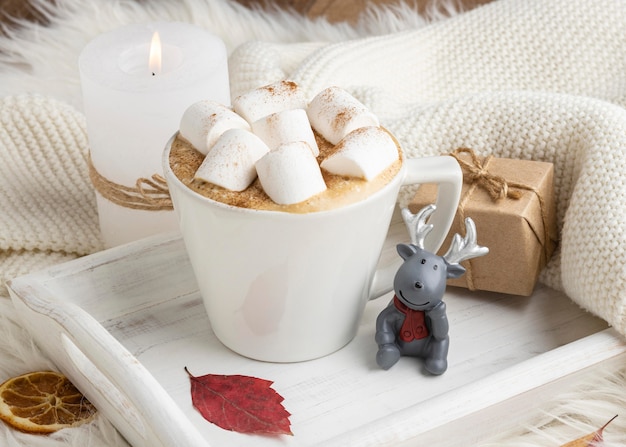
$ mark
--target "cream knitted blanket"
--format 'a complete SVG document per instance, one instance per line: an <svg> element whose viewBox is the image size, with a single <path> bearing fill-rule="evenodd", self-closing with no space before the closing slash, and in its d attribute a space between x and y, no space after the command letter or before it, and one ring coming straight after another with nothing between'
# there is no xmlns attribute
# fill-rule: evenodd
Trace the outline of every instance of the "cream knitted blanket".
<svg viewBox="0 0 626 447"><path fill-rule="evenodd" d="M626 334L626 182L623 175L626 163L626 2L622 0L500 0L476 10L427 25L420 19L408 19L407 11L388 11L354 27L309 22L284 15L269 16L248 12L223 0L152 1L139 5L129 1L81 2L77 0L59 0L51 11L57 35L38 29L0 41L0 114L0 273L2 280L101 249L95 205L84 157L88 149L80 106L79 84L75 61L81 47L95 34L129 22L160 19L183 20L205 26L223 37L231 51L230 66L233 95L285 77L297 81L311 95L331 83L349 89L381 117L382 123L394 132L410 157L445 153L461 146L471 147L483 154L554 162L560 247L540 278L548 285L565 291L573 300ZM99 446L124 442L110 434L71 441L78 446L88 438ZM10 314L0 326L13 335L16 327ZM4 435L9 445L27 445L12 435ZM44 48L62 61L54 64L40 50ZM406 189L399 200L406 202L413 192ZM12 369L0 364L4 376ZM3 303L1 314L11 313Z"/></svg>
<svg viewBox="0 0 626 447"><path fill-rule="evenodd" d="M503 0L421 29L322 46L303 57L300 46L255 42L240 47L231 58L234 94L285 76L301 84L310 95L331 84L348 88L378 115L385 126L393 131L409 156L439 155L461 147L471 147L483 154L553 162L555 166L555 184L560 247L540 278L551 287L565 291L577 303L608 321L622 333L626 333L626 182L623 175L626 163L626 1L527 0ZM412 191L405 191L400 201L407 202Z"/></svg>

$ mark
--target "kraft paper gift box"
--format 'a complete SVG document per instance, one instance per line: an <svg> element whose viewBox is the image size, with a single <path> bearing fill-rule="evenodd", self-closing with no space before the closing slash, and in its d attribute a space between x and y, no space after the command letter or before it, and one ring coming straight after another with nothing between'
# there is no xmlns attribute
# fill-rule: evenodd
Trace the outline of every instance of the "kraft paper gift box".
<svg viewBox="0 0 626 447"><path fill-rule="evenodd" d="M451 154L458 160L463 170L464 180L460 203L451 229L438 254L443 254L448 248L455 233L465 236L465 217L471 217L476 224L478 245L489 247L489 253L485 256L462 262L467 271L461 278L448 280L448 285L525 296L531 295L541 269L546 265L556 246L557 236L553 182L553 164L544 162L490 157L479 158L469 149L460 149ZM414 214L428 204L434 203L436 196L436 185L422 185L408 207Z"/></svg>

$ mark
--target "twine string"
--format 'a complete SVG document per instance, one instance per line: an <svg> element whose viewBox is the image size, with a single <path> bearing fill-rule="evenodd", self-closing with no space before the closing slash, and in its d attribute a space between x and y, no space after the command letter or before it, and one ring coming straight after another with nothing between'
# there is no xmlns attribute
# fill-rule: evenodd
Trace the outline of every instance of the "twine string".
<svg viewBox="0 0 626 447"><path fill-rule="evenodd" d="M531 188L520 184L512 184L502 177L489 172L487 167L494 156L488 155L482 162L472 149L466 148L460 148L448 154L455 158L461 167L464 173L464 178L468 179L471 185L481 187L491 196L492 200L496 201L505 198L519 199L523 193L516 191L510 188ZM463 154L468 154L472 160L470 162L460 156Z"/></svg>
<svg viewBox="0 0 626 447"><path fill-rule="evenodd" d="M172 210L173 207L166 180L161 175L157 174L152 175L151 178L138 178L134 187L118 184L108 179L99 173L92 162L91 157L88 160L89 175L92 183L97 191L106 199L122 207L139 210L153 211Z"/></svg>
<svg viewBox="0 0 626 447"><path fill-rule="evenodd" d="M458 207L461 229L465 235L465 207L476 188L482 188L489 194L493 201L508 199L519 200L522 196L524 191L532 192L538 198L543 229L544 238L540 242L545 262L549 257L549 251L548 218L545 201L538 189L531 185L517 182L508 181L502 177L489 172L488 167L494 157L490 154L481 161L473 149L468 148L460 148L448 154L457 160L470 186L461 199ZM469 290L476 290L472 270L472 261L468 260L466 272L466 279ZM464 154L469 155L470 161L461 156Z"/></svg>

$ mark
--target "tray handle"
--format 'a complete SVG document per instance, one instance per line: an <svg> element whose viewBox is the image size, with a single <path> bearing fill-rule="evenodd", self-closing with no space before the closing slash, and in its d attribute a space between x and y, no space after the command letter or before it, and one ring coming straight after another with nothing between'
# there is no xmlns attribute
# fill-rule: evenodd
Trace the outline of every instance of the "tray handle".
<svg viewBox="0 0 626 447"><path fill-rule="evenodd" d="M87 357L65 333L60 333L61 344L66 353L76 369L92 386L91 394L98 393L98 401L106 400L111 407L114 408L124 425L128 426L127 431L134 431L132 438L146 439L146 429L142 419L135 407L106 377Z"/></svg>

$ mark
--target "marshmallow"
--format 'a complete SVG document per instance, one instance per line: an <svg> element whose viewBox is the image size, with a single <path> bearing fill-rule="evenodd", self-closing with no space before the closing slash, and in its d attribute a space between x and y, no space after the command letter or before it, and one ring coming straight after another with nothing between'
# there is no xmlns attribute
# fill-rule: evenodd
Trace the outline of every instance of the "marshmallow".
<svg viewBox="0 0 626 447"><path fill-rule="evenodd" d="M330 87L317 94L308 106L307 113L312 127L323 136L326 140L335 145L344 137L357 128L369 126L379 126L379 119L360 102L346 91L338 87Z"/></svg>
<svg viewBox="0 0 626 447"><path fill-rule="evenodd" d="M264 117L252 123L252 131L264 141L268 146L272 150L283 144L298 141L305 141L310 147L310 149L316 158L319 154L319 149L316 142L315 137L306 113L305 109L292 109L275 113Z"/></svg>
<svg viewBox="0 0 626 447"><path fill-rule="evenodd" d="M205 155L209 152L217 140L226 130L234 128L247 130L251 130L248 122L227 107L219 103L207 100L203 100L195 103L188 107L182 116L179 128L180 135L192 144L192 146Z"/></svg>
<svg viewBox="0 0 626 447"><path fill-rule="evenodd" d="M195 178L200 179L233 191L243 191L256 179L255 163L269 151L267 145L259 138L252 133L242 129L229 129L222 134L195 173Z"/></svg>
<svg viewBox="0 0 626 447"><path fill-rule="evenodd" d="M265 155L257 161L256 168L259 179L264 190L275 203L285 205L297 203L305 200L314 195L326 190L326 186L316 159L305 142L299 141L282 145Z"/></svg>
<svg viewBox="0 0 626 447"><path fill-rule="evenodd" d="M258 88L237 97L232 101L234 111L251 123L271 114L290 109L306 109L306 98L303 92L295 82L283 80L263 87Z"/></svg>
<svg viewBox="0 0 626 447"><path fill-rule="evenodd" d="M370 180L374 178L399 158L398 149L394 140L389 133L379 127L363 127L355 130L348 134L336 147L334 152L322 161L321 167L331 173L344 176L358 177Z"/></svg>

